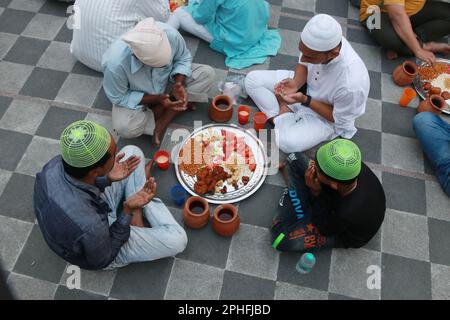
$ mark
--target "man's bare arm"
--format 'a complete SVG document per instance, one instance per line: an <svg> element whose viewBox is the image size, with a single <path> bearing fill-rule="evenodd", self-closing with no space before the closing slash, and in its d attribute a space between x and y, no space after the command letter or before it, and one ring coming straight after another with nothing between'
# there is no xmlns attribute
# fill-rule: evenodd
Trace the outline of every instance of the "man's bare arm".
<svg viewBox="0 0 450 320"><path fill-rule="evenodd" d="M327 120L333 123L335 122L333 115L333 106L323 102L312 99L310 104L310 108L323 117Z"/></svg>
<svg viewBox="0 0 450 320"><path fill-rule="evenodd" d="M298 86L298 90L299 89L306 84L307 80L308 70L306 66L301 64L297 64L296 68L295 73L294 79Z"/></svg>
<svg viewBox="0 0 450 320"><path fill-rule="evenodd" d="M386 5L389 17L396 33L408 47L412 51L415 56L429 63L435 63L435 57L433 53L429 51L423 49L420 43L417 38L412 26L410 19L406 12L404 5Z"/></svg>

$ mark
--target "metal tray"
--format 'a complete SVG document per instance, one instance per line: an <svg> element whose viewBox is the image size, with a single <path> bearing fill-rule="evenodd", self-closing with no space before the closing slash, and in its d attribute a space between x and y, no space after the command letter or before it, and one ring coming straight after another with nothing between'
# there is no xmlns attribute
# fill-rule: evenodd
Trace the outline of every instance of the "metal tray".
<svg viewBox="0 0 450 320"><path fill-rule="evenodd" d="M423 89L423 82L419 75L414 79L413 83L416 90L420 97L425 100L427 98L427 94L426 93ZM448 114L450 115L450 100L446 100L447 106L442 111L443 113ZM450 65L450 60L438 58L437 60L436 58L436 62L443 62ZM420 66L421 66L425 65L424 61Z"/></svg>
<svg viewBox="0 0 450 320"><path fill-rule="evenodd" d="M180 161L180 151L187 142L198 135L203 133L209 129L219 130L224 129L233 133L240 137L245 137L245 142L251 149L254 155L257 166L247 185L242 185L236 190L227 182L224 183L230 191L225 194L218 193L201 195L204 198L209 202L215 204L233 203L241 201L253 195L261 186L263 184L267 174L268 166L267 156L262 142L253 134L235 125L223 125L211 124L199 128L185 138L176 153L175 166L176 175L181 185L192 195L196 196L198 195L194 190L194 186L196 182L196 177L189 176L180 170L178 165Z"/></svg>

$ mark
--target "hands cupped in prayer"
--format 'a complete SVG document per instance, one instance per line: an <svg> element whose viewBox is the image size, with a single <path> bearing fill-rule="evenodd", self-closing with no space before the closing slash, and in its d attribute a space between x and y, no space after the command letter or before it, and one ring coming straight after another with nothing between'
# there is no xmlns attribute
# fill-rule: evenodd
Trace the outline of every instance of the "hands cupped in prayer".
<svg viewBox="0 0 450 320"><path fill-rule="evenodd" d="M130 157L125 161L121 161L126 154L122 152L117 155L115 161L113 169L107 174L107 178L112 182L120 181L129 177L133 171L137 168L141 160L140 158L134 155Z"/></svg>
<svg viewBox="0 0 450 320"><path fill-rule="evenodd" d="M156 193L156 183L154 178L149 178L146 182L144 186L141 190L130 197L125 201L124 206L125 207L131 210L134 210L142 208L146 205L155 197Z"/></svg>
<svg viewBox="0 0 450 320"><path fill-rule="evenodd" d="M281 81L276 85L274 89L276 94L284 95L293 94L297 92L299 88L299 87L295 80L291 78L288 78Z"/></svg>

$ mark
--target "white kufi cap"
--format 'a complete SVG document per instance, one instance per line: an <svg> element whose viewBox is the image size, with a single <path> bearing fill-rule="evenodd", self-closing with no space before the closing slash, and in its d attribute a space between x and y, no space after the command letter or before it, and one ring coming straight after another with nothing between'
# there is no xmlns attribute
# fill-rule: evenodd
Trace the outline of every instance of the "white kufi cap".
<svg viewBox="0 0 450 320"><path fill-rule="evenodd" d="M324 52L329 51L337 47L342 40L343 33L341 25L332 17L326 14L320 14L316 15L308 21L301 34L301 40L304 45L310 49L316 51L320 52Z"/></svg>

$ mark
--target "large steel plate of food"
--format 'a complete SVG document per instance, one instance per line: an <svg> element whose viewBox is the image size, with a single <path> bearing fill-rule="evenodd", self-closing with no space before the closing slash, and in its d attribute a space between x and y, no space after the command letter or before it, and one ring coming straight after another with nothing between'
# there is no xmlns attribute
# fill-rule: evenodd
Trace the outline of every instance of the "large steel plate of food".
<svg viewBox="0 0 450 320"><path fill-rule="evenodd" d="M432 94L437 94L442 96L446 102L446 106L442 110L443 113L450 114L450 60L438 58L433 66L431 66L423 62L423 63L419 65L419 72L417 76L414 80L414 85L416 90L422 99L427 99L428 96Z"/></svg>
<svg viewBox="0 0 450 320"><path fill-rule="evenodd" d="M257 191L264 182L267 174L268 166L267 156L262 142L253 134L235 125L222 125L212 124L197 129L187 137L183 141L176 153L175 167L178 180L191 195L198 195L203 197L210 203L218 204L239 202L249 197Z"/></svg>

